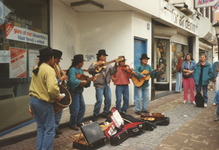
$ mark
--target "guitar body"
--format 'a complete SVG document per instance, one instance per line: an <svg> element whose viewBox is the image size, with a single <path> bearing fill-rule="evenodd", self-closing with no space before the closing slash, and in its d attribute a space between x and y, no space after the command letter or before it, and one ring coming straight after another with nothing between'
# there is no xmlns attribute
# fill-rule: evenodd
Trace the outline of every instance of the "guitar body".
<svg viewBox="0 0 219 150"><path fill-rule="evenodd" d="M146 79L142 78L138 79L137 77L133 76L132 79L133 82L136 87L140 87L144 82L144 81L149 80L151 76L149 75L145 77L147 78ZM141 73L142 75L147 74L150 72L147 70L143 70Z"/></svg>
<svg viewBox="0 0 219 150"><path fill-rule="evenodd" d="M95 73L99 73L100 72L108 66L102 65L104 66L97 66L97 69L95 69ZM95 63L97 62L93 63L93 65L97 64ZM105 63L103 60L103 65Z"/></svg>

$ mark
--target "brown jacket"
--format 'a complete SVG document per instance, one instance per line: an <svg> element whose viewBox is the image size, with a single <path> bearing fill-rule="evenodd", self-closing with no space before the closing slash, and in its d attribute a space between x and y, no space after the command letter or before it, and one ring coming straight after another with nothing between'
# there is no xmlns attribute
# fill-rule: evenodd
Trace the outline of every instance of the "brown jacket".
<svg viewBox="0 0 219 150"><path fill-rule="evenodd" d="M177 67L176 65L176 70L180 73L182 70L182 66L183 60L180 56L178 59Z"/></svg>

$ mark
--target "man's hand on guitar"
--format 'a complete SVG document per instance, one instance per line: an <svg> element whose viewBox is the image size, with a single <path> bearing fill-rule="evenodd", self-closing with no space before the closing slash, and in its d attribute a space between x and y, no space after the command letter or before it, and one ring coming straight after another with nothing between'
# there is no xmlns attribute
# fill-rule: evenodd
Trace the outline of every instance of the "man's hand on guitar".
<svg viewBox="0 0 219 150"><path fill-rule="evenodd" d="M145 80L147 76L143 75L142 79L143 78Z"/></svg>
<svg viewBox="0 0 219 150"><path fill-rule="evenodd" d="M156 71L160 73L161 72L161 68L160 68Z"/></svg>
<svg viewBox="0 0 219 150"><path fill-rule="evenodd" d="M84 80L81 80L81 82L79 86L82 87L86 84L87 84L88 81Z"/></svg>
<svg viewBox="0 0 219 150"><path fill-rule="evenodd" d="M118 59L113 60L115 61L115 65L117 65L118 61Z"/></svg>
<svg viewBox="0 0 219 150"><path fill-rule="evenodd" d="M98 79L96 77L92 77L92 81L96 81Z"/></svg>
<svg viewBox="0 0 219 150"><path fill-rule="evenodd" d="M104 61L99 60L101 61L96 62L97 67L98 66L102 66L103 62Z"/></svg>

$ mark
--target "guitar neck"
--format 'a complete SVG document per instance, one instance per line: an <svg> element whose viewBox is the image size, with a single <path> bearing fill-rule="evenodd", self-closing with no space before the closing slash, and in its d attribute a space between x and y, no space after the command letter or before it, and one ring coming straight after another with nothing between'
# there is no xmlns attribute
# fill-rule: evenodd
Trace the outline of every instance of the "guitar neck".
<svg viewBox="0 0 219 150"><path fill-rule="evenodd" d="M146 74L143 74L146 76L150 75L158 70L159 69L156 69Z"/></svg>
<svg viewBox="0 0 219 150"><path fill-rule="evenodd" d="M114 62L115 62L115 60L111 60L113 61L106 62L102 65L106 66Z"/></svg>

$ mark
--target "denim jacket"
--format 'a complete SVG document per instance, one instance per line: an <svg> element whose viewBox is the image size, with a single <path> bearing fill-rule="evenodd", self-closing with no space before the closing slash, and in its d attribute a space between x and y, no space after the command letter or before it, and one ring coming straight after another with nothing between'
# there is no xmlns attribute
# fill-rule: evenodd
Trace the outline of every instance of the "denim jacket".
<svg viewBox="0 0 219 150"><path fill-rule="evenodd" d="M193 60L191 60L190 62L190 66L188 69L188 62L186 61L184 61L182 65L182 69L183 74L187 73L185 72L183 72L184 68L186 70L190 70L190 71L194 70L195 66L196 66L196 62ZM191 74L190 73L189 78L194 76Z"/></svg>

